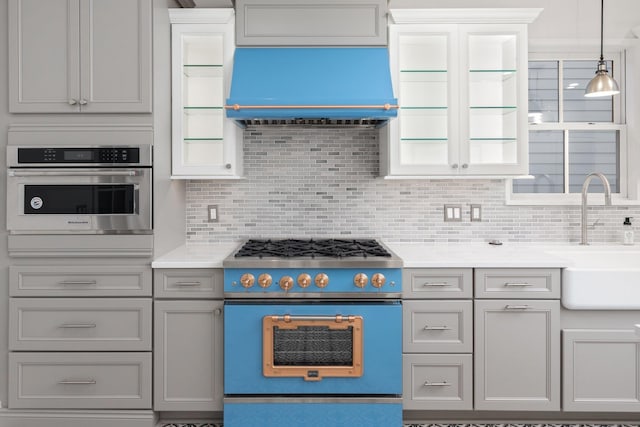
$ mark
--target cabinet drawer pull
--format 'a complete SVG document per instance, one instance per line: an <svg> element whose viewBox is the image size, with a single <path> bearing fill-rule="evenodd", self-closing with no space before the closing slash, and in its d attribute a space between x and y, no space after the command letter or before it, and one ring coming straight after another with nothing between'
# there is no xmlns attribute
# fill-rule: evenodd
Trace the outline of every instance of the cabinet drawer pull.
<svg viewBox="0 0 640 427"><path fill-rule="evenodd" d="M202 286L202 283L199 281L180 281L182 282L177 282L176 281L175 286L180 287L197 287Z"/></svg>
<svg viewBox="0 0 640 427"><path fill-rule="evenodd" d="M57 383L60 385L93 385L97 383L97 381L93 379L88 379L84 380L62 380Z"/></svg>
<svg viewBox="0 0 640 427"><path fill-rule="evenodd" d="M503 285L506 287L526 287L533 286L533 285L526 282L507 282Z"/></svg>
<svg viewBox="0 0 640 427"><path fill-rule="evenodd" d="M425 325L423 329L424 330L450 330L452 329L447 326L431 326Z"/></svg>
<svg viewBox="0 0 640 427"><path fill-rule="evenodd" d="M423 386L430 387L434 387L451 386L452 384L445 381L441 382L433 382L425 381L423 385Z"/></svg>
<svg viewBox="0 0 640 427"><path fill-rule="evenodd" d="M58 327L61 328L65 328L72 329L77 328L75 329L90 328L95 328L98 326L94 323L66 323L68 324L63 324Z"/></svg>
<svg viewBox="0 0 640 427"><path fill-rule="evenodd" d="M532 308L528 305L506 305L505 308L505 310L526 310Z"/></svg>
<svg viewBox="0 0 640 427"><path fill-rule="evenodd" d="M445 282L426 282L421 286L426 287L447 287L452 286L452 284Z"/></svg>
<svg viewBox="0 0 640 427"><path fill-rule="evenodd" d="M78 281L70 280L64 280L59 282L60 285L67 286L82 286L86 285L87 286L94 285L98 284L96 280L76 280Z"/></svg>

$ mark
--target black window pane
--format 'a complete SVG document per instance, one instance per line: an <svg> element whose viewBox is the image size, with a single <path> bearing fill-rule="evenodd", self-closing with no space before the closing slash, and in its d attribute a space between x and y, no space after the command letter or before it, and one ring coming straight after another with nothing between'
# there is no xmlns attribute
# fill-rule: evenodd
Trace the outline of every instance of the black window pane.
<svg viewBox="0 0 640 427"><path fill-rule="evenodd" d="M619 132L614 130L598 131L590 131L569 131L569 190L572 194L581 192L583 183L587 175L593 172L602 172L607 178L611 187L611 192L619 193ZM603 187L600 179L593 179L590 184L589 192L603 193Z"/></svg>
<svg viewBox="0 0 640 427"><path fill-rule="evenodd" d="M535 177L532 179L519 179L513 181L513 193L564 193L564 140L562 131L529 131L529 174Z"/></svg>
<svg viewBox="0 0 640 427"><path fill-rule="evenodd" d="M529 99L528 111L529 113L529 123L558 122L559 116L558 61L529 61L528 93Z"/></svg>
<svg viewBox="0 0 640 427"><path fill-rule="evenodd" d="M606 97L584 98L585 89L589 81L594 77L598 62L594 60L563 61L563 122L613 122L613 96ZM607 61L607 66L611 74L613 65L611 61Z"/></svg>

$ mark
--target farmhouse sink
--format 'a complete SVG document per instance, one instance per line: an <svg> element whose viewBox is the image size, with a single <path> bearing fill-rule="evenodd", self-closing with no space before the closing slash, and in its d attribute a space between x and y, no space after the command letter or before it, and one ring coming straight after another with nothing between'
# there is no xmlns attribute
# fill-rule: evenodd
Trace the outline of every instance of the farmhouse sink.
<svg viewBox="0 0 640 427"><path fill-rule="evenodd" d="M550 253L567 260L568 267L563 270L562 279L562 291L561 302L565 308L577 310L633 310L640 309L640 247L632 246L612 245L610 246L576 246L557 248L547 251Z"/></svg>

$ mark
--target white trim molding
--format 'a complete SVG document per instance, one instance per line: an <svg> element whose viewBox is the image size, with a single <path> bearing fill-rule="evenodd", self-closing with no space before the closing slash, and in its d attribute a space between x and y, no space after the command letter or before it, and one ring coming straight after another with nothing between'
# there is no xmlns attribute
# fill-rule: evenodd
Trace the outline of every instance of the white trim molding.
<svg viewBox="0 0 640 427"><path fill-rule="evenodd" d="M439 8L435 9L390 9L389 13L392 23L399 24L449 23L462 24L472 23L513 24L521 23L528 24L534 21L544 9L541 8Z"/></svg>
<svg viewBox="0 0 640 427"><path fill-rule="evenodd" d="M197 24L201 23L208 24L225 24L234 19L235 13L234 8L195 8L191 9L173 8L168 9L170 21L171 23L192 24Z"/></svg>

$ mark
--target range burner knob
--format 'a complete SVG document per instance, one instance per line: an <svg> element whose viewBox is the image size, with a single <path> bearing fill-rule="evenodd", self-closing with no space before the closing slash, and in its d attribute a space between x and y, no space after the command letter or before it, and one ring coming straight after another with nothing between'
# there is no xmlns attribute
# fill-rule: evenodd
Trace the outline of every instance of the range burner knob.
<svg viewBox="0 0 640 427"><path fill-rule="evenodd" d="M250 288L254 285L255 281L255 277L251 274L250 273L246 273L241 276L240 281L241 285L245 288Z"/></svg>
<svg viewBox="0 0 640 427"><path fill-rule="evenodd" d="M261 288L266 288L270 287L273 281L272 276L266 273L262 273L258 278L258 283Z"/></svg>
<svg viewBox="0 0 640 427"><path fill-rule="evenodd" d="M359 288L363 288L367 285L368 281L368 276L363 273L359 273L355 275L354 280L354 285Z"/></svg>
<svg viewBox="0 0 640 427"><path fill-rule="evenodd" d="M329 281L329 278L327 274L323 273L320 273L315 276L315 283L318 288L324 288L328 285Z"/></svg>
<svg viewBox="0 0 640 427"><path fill-rule="evenodd" d="M290 276L284 276L279 280L279 285L284 291L288 291L292 288L294 283L294 279Z"/></svg>
<svg viewBox="0 0 640 427"><path fill-rule="evenodd" d="M311 285L311 280L312 280L310 275L306 273L303 273L298 276L297 281L298 285L302 288L306 288Z"/></svg>
<svg viewBox="0 0 640 427"><path fill-rule="evenodd" d="M376 288L380 288L385 284L386 280L385 276L381 273L376 273L372 276L371 283L372 281L372 286Z"/></svg>

